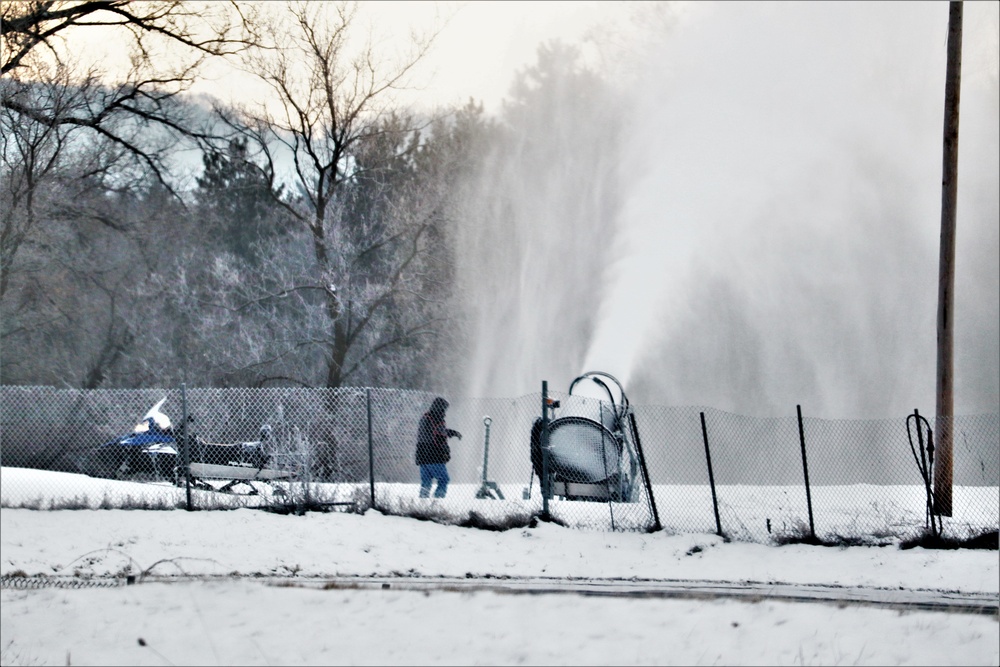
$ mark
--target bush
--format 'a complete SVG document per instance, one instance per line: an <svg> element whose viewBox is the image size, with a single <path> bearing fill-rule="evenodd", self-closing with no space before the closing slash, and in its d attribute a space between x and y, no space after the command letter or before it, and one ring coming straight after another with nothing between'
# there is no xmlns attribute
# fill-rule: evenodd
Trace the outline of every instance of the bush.
<svg viewBox="0 0 1000 667"><path fill-rule="evenodd" d="M1000 549L1000 533L996 530L974 533L970 531L965 537L952 536L941 534L936 534L929 529L923 531L914 537L901 541L900 549L909 549L917 547L928 549L971 549L996 550Z"/></svg>

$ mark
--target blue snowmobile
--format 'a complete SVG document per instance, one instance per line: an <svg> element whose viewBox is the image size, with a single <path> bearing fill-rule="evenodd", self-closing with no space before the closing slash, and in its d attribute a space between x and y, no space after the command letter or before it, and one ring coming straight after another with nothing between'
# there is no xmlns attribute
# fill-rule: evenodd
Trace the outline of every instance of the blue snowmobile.
<svg viewBox="0 0 1000 667"><path fill-rule="evenodd" d="M86 473L94 476L141 481L170 481L182 485L186 479L183 463L182 435L176 431L170 419L161 409L167 398L159 401L143 416L130 433L103 444L93 450L84 465ZM261 440L226 444L209 443L197 436L188 435L190 463L188 467L192 482L199 487L212 490L229 491L239 484L257 481L268 481L295 477L294 471L271 468L273 453L269 438L270 428L265 424L261 429ZM227 482L218 488L209 484L208 480L221 480Z"/></svg>

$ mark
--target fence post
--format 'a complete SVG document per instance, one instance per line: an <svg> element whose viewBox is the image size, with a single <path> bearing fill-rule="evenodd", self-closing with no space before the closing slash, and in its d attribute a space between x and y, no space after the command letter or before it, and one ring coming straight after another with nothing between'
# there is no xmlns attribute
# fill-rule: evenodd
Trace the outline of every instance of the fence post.
<svg viewBox="0 0 1000 667"><path fill-rule="evenodd" d="M541 486L543 502L543 519L547 521L550 519L549 510L549 499L550 493L548 463L548 435L547 431L548 423L548 382L543 380L542 383L542 428L539 436L542 462L542 473Z"/></svg>
<svg viewBox="0 0 1000 667"><path fill-rule="evenodd" d="M815 535L813 513L807 461L803 422L801 406L797 404L797 414L803 466L810 528L810 537L815 540Z"/></svg>
<svg viewBox="0 0 1000 667"><path fill-rule="evenodd" d="M191 485L190 462L190 440L188 436L188 418L186 396L186 383L181 383L182 413L182 422L181 429L183 466L185 478L186 502L186 511L193 511L192 500Z"/></svg>
<svg viewBox="0 0 1000 667"><path fill-rule="evenodd" d="M716 490L708 440L705 413L701 411L700 417L707 464L713 505L714 515L717 528L717 534L721 537L723 536L717 500Z"/></svg>
<svg viewBox="0 0 1000 667"><path fill-rule="evenodd" d="M634 410L629 413L629 422L631 430L635 440L636 448L639 457L641 469L645 482L647 493L649 497L654 519L654 531L658 531L662 529L662 525L659 516L653 492L653 489L639 435Z"/></svg>
<svg viewBox="0 0 1000 667"><path fill-rule="evenodd" d="M372 422L371 392L370 388L366 388L367 427L368 433L369 469L370 491L370 500L372 508L376 509L376 502L374 478L373 434Z"/></svg>

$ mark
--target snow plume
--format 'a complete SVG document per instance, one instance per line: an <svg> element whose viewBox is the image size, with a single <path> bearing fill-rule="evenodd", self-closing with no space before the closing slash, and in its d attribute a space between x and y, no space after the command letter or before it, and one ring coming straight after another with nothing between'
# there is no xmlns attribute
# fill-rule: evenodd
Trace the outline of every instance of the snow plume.
<svg viewBox="0 0 1000 667"><path fill-rule="evenodd" d="M588 97L565 97L542 123L518 128L518 149L498 154L472 210L480 217L469 225L460 275L476 286L467 293L474 308L471 394L510 396L536 391L543 378L560 390L582 371L602 370L622 379L633 402L705 405L743 413L788 415L799 403L811 416L881 417L933 410L943 101L948 5L929 3L695 3L661 40L643 40L625 91L590 87ZM956 413L995 412L1000 401L1000 280L998 268L998 149L995 3L967 3L961 119L956 294Z"/></svg>
<svg viewBox="0 0 1000 667"><path fill-rule="evenodd" d="M577 372L594 327L602 296L604 270L611 260L619 200L617 181L617 155L622 121L617 103L604 84L581 64L576 50L556 43L540 48L538 65L523 74L501 116L501 138L467 193L459 227L458 274L469 316L467 333L472 346L467 358L470 365L464 395L510 397L539 391L542 379L564 391Z"/></svg>

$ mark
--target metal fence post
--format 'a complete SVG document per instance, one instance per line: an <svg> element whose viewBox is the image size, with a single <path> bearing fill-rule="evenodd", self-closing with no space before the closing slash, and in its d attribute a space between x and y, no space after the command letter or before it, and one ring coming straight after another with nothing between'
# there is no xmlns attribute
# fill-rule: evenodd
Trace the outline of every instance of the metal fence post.
<svg viewBox="0 0 1000 667"><path fill-rule="evenodd" d="M640 439L634 412L629 412L629 423L633 436L635 440L636 448L639 457L642 474L645 480L645 485L650 502L654 520L654 531L660 531L662 527L653 491L652 483L649 474L644 453Z"/></svg>
<svg viewBox="0 0 1000 667"><path fill-rule="evenodd" d="M810 537L815 540L815 532L808 470L802 413L800 405L797 405L797 413L803 466L809 519L810 531Z"/></svg>
<svg viewBox="0 0 1000 667"><path fill-rule="evenodd" d="M547 431L548 423L548 382L543 380L542 383L542 426L540 434L540 444L542 463L542 473L541 486L543 501L543 520L550 520L549 509L549 499L551 491L549 482L548 459L548 435Z"/></svg>
<svg viewBox="0 0 1000 667"><path fill-rule="evenodd" d="M190 463L190 443L188 435L188 418L186 396L186 383L181 383L182 412L182 421L181 428L183 467L185 478L186 502L186 510L191 511L194 509L192 503Z"/></svg>
<svg viewBox="0 0 1000 667"><path fill-rule="evenodd" d="M372 420L371 391L369 387L366 391L368 441L369 465L370 497L372 509L376 508L376 502L374 476L373 434Z"/></svg>
<svg viewBox="0 0 1000 667"><path fill-rule="evenodd" d="M714 515L717 528L717 534L723 537L717 499L712 462L711 460L705 415L702 411L700 417L707 464L713 505Z"/></svg>

